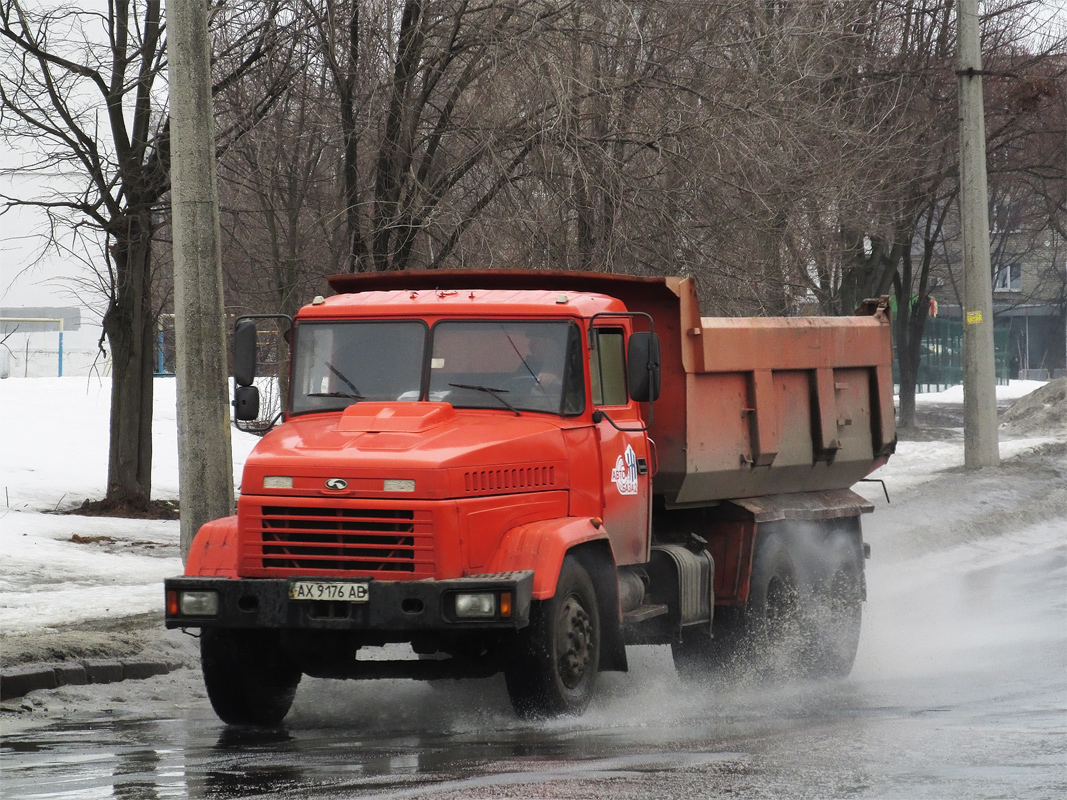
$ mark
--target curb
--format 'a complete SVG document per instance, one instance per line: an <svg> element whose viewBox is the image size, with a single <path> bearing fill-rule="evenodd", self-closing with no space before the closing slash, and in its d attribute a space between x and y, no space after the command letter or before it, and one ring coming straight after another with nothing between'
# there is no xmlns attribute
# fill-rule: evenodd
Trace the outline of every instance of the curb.
<svg viewBox="0 0 1067 800"><path fill-rule="evenodd" d="M63 686L112 683L127 680L139 680L168 673L181 665L147 660L87 660L53 664L42 664L11 668L0 671L0 702L21 697L33 691L55 689Z"/></svg>

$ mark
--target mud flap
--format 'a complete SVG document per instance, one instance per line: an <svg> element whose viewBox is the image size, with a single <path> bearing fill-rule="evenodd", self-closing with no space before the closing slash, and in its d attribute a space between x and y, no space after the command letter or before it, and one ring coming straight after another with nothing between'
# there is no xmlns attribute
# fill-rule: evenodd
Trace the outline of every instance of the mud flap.
<svg viewBox="0 0 1067 800"><path fill-rule="evenodd" d="M610 557L602 557L595 547L586 546L573 551L590 576L600 600L599 606L601 621L601 647L599 671L628 671L628 665L624 639L619 617L619 597L616 572Z"/></svg>

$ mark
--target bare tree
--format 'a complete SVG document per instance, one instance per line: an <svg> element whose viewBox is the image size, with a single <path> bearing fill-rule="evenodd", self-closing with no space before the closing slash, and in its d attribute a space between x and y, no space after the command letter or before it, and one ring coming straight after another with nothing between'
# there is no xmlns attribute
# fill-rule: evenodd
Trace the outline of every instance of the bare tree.
<svg viewBox="0 0 1067 800"><path fill-rule="evenodd" d="M49 179L61 175L71 189L56 190L53 197L3 197L4 207L35 206L46 211L54 228L99 231L106 244L106 265L98 269L108 299L102 327L111 351L113 376L107 502L144 506L151 497L153 343L157 308L153 295L153 253L155 237L165 219L165 203L169 185L169 129L165 94L166 40L160 0L118 0L98 9L63 4L46 8L5 0L0 5L0 32L8 53L0 67L0 110L4 140L39 155L27 169ZM216 9L218 91L226 91L257 69L268 67L284 75L272 58L278 44L280 2ZM223 148L253 125L279 95L281 80L250 106L240 121L221 133L220 144Z"/></svg>
<svg viewBox="0 0 1067 800"><path fill-rule="evenodd" d="M344 212L352 254L348 267L354 271L400 269L416 264L433 268L448 262L469 225L516 175L533 144L536 120L500 111L514 96L514 86L497 82L521 56L519 44L534 42L532 34L558 13L554 4L538 0L482 3L464 0L430 3L420 0L369 2L330 0L305 0L306 11L314 22L336 102L341 139Z"/></svg>
<svg viewBox="0 0 1067 800"><path fill-rule="evenodd" d="M303 0L301 10L310 25L303 76L266 138L246 140L255 150L223 165L233 180L233 232L244 243L230 263L290 264L285 270L272 269L279 303L327 269L398 269L413 266L526 266L692 275L713 313L793 313L816 306L824 313L850 313L864 297L892 292L899 296L897 342L905 385L913 385L931 282L955 213L954 5L946 0L865 0L788 4L743 0L558 4L540 0L426 3L415 0ZM1026 2L993 6L986 24L987 47L1020 69L1027 51ZM1047 208L1056 206L1055 170L1039 159L1022 169ZM997 116L991 131L991 152L1020 137L1035 115ZM269 210L275 221L250 224L250 212ZM913 403L904 387L904 417ZM267 242L291 242L264 253Z"/></svg>
<svg viewBox="0 0 1067 800"><path fill-rule="evenodd" d="M935 273L947 274L956 284L958 244L953 242L959 231L956 104L952 71L955 41L954 9L951 3L913 3L909 31L916 45L913 54L899 66L923 67L923 92L908 113L927 122L923 139L928 147L909 158L914 201L909 215L901 216L897 241L902 251L901 264L894 277L898 314L896 345L900 374L900 425L913 425L917 371ZM1032 226L1047 233L1055 214L1032 214L1031 196L1046 194L1058 177L1052 161L1062 146L1062 137L1056 138L1054 149L1047 130L1063 123L1063 111L1055 90L1057 77L1064 74L1065 39L1050 39L1035 47L1036 3L1003 2L988 5L983 22L983 62L988 72L986 102L987 155L992 190L991 239L994 250L1023 245L1019 224L1025 215Z"/></svg>
<svg viewBox="0 0 1067 800"><path fill-rule="evenodd" d="M225 284L230 306L247 311L275 311L292 315L302 303L321 290L322 274L344 271L349 256L337 184L338 142L324 73L307 49L308 37L300 37L296 45L297 60L304 65L274 109L260 124L226 152L219 166L225 260ZM250 82L242 93L229 99L237 105L220 108L219 119L227 119L244 105L244 96L259 91Z"/></svg>

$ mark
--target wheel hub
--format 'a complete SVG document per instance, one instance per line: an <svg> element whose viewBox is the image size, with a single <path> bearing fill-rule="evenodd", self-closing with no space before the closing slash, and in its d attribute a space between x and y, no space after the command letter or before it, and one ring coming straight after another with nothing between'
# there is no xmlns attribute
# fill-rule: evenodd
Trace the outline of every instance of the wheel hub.
<svg viewBox="0 0 1067 800"><path fill-rule="evenodd" d="M560 622L558 646L558 656L560 675L564 684L569 688L574 688L581 682L591 658L592 649L595 645L591 618L575 596L569 596L564 603L560 612Z"/></svg>

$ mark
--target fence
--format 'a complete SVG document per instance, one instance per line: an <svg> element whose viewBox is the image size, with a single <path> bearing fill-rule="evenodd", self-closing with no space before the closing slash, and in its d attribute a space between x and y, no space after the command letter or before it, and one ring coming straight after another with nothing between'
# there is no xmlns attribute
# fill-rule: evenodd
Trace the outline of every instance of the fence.
<svg viewBox="0 0 1067 800"><path fill-rule="evenodd" d="M929 318L926 323L920 347L920 360L917 377L916 391L920 393L938 392L963 383L962 345L963 337L963 323L961 319L945 318ZM1010 330L1008 324L996 322L994 328L995 371L997 383L1002 385L1007 384L1010 376L1009 351ZM899 366L894 351L894 382L899 384Z"/></svg>

